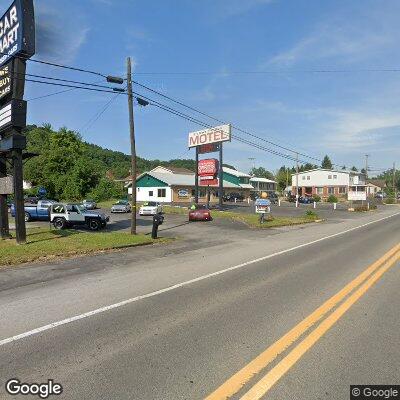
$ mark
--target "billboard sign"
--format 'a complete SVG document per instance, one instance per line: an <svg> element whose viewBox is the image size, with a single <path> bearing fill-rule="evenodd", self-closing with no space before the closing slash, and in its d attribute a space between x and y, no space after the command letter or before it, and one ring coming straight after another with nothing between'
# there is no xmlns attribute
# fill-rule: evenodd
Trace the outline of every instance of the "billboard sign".
<svg viewBox="0 0 400 400"><path fill-rule="evenodd" d="M223 125L199 131L189 133L188 142L188 147L190 148L198 146L210 144L215 143L219 143L231 140L231 125L227 124L228 125Z"/></svg>
<svg viewBox="0 0 400 400"><path fill-rule="evenodd" d="M220 150L220 146L222 146L218 143L209 143L211 144L207 144L198 146L198 153L200 154L204 154L214 152L216 152Z"/></svg>
<svg viewBox="0 0 400 400"><path fill-rule="evenodd" d="M270 213L270 207L271 203L270 200L266 199L257 199L255 203L256 213L262 214L269 213Z"/></svg>
<svg viewBox="0 0 400 400"><path fill-rule="evenodd" d="M217 159L206 159L202 160L199 160L198 165L198 174L200 177L205 176L209 176L213 177L217 175L219 167L219 163Z"/></svg>
<svg viewBox="0 0 400 400"><path fill-rule="evenodd" d="M12 85L13 81L12 76L12 66L13 62L11 61L1 67L0 68L0 100L7 96L9 96L12 92Z"/></svg>
<svg viewBox="0 0 400 400"><path fill-rule="evenodd" d="M366 191L349 191L348 194L348 200L351 201L364 201L367 199L367 195Z"/></svg>
<svg viewBox="0 0 400 400"><path fill-rule="evenodd" d="M211 177L209 176L202 176L200 177L199 178L199 185L202 186L218 186L219 181L218 178Z"/></svg>
<svg viewBox="0 0 400 400"><path fill-rule="evenodd" d="M6 12L0 19L0 66L1 66L8 62L13 56L22 56L28 58L32 56L35 52L35 30L34 17L33 0L14 0L13 2Z"/></svg>
<svg viewBox="0 0 400 400"><path fill-rule="evenodd" d="M0 133L6 131L11 127L18 128L26 128L26 115L27 105L26 101L22 100L13 100L0 108Z"/></svg>

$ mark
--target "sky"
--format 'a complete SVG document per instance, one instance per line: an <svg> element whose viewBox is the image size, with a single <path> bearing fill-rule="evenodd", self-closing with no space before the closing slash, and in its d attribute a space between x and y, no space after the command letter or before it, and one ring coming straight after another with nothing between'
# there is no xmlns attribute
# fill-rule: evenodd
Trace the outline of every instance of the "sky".
<svg viewBox="0 0 400 400"><path fill-rule="evenodd" d="M400 25L398 21L400 2L396 0L158 0L149 1L125 0L35 0L37 47L35 58L119 76L126 74L126 57L131 56L134 66L134 79L198 109L284 147L320 159L327 153L335 164L363 168L365 161L365 154L369 154L371 174L396 162L400 167ZM85 140L108 148L130 153L127 97L123 95L75 90L39 99L34 98L62 90L62 88L27 82L25 96L28 101L28 124L50 123L56 129L65 126L80 133ZM150 159L194 158L193 150L187 150L187 133L203 128L153 106L135 107L135 129L138 155ZM294 162L233 140L225 145L224 161L246 172L255 164L273 171L284 164L292 166ZM79 73L29 62L26 73L104 84L102 77ZM293 157L294 153L250 138L241 132L233 133ZM174 107L178 107L137 86L135 91ZM195 115L205 123L218 124L203 116ZM0 0L0 7L5 10L11 1Z"/></svg>

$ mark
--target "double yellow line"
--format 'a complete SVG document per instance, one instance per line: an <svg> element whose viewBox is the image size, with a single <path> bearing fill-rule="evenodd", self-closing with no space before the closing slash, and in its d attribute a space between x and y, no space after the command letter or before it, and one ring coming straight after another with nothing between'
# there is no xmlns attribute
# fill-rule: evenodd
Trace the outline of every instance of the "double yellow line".
<svg viewBox="0 0 400 400"><path fill-rule="evenodd" d="M348 309L391 267L400 259L400 242L371 265L336 294L329 299L312 313L254 359L225 382L211 394L207 396L205 400L216 400L227 399L238 392L254 377L264 369L278 356L286 350L301 336L325 316L327 317L288 353L285 357L263 376L242 396L240 400L254 400L262 398L280 378L343 316ZM326 316L331 311L333 312Z"/></svg>

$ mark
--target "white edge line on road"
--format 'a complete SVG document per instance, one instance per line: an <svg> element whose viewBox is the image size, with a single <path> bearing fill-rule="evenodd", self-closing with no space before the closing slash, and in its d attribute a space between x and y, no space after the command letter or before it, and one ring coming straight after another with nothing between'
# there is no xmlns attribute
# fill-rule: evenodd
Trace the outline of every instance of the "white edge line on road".
<svg viewBox="0 0 400 400"><path fill-rule="evenodd" d="M224 269L186 281L158 290L147 294L141 295L116 303L106 306L78 315L58 321L52 323L5 339L0 340L0 346L52 329L57 327L98 314L144 299L168 292L179 288L188 285L237 269L290 252L325 240L333 238L364 227L393 217L399 215L400 213L391 215L348 229L344 231L333 234L287 249L265 256L252 260Z"/></svg>

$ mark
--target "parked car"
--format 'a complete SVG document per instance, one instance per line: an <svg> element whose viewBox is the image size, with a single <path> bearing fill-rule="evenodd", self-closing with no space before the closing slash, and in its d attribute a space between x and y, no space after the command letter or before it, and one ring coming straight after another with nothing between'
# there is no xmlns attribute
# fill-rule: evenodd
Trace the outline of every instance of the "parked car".
<svg viewBox="0 0 400 400"><path fill-rule="evenodd" d="M189 221L211 221L212 219L210 211L205 205L196 204L190 208L189 211Z"/></svg>
<svg viewBox="0 0 400 400"><path fill-rule="evenodd" d="M25 221L27 222L36 220L49 221L49 207L56 202L53 200L39 200L37 205L25 205L24 209L25 215ZM15 218L15 204L11 204L11 215Z"/></svg>
<svg viewBox="0 0 400 400"><path fill-rule="evenodd" d="M223 196L223 200L225 201L234 202L236 198L236 201L244 201L244 196L242 194L238 193L228 193L227 195Z"/></svg>
<svg viewBox="0 0 400 400"><path fill-rule="evenodd" d="M299 203L306 204L310 204L314 202L312 201L314 201L312 197L306 196L299 196L298 201Z"/></svg>
<svg viewBox="0 0 400 400"><path fill-rule="evenodd" d="M274 192L269 192L267 197L270 201L273 204L277 204L279 199L277 194Z"/></svg>
<svg viewBox="0 0 400 400"><path fill-rule="evenodd" d="M84 199L82 203L84 207L88 210L93 210L97 208L97 205L95 201L90 199Z"/></svg>
<svg viewBox="0 0 400 400"><path fill-rule="evenodd" d="M387 197L387 194L384 192L380 191L375 194L375 198L379 199L383 199Z"/></svg>
<svg viewBox="0 0 400 400"><path fill-rule="evenodd" d="M102 213L89 211L82 204L56 203L51 205L50 214L50 220L56 229L64 229L79 225L86 225L91 230L98 230L106 227L107 222L109 221L109 217Z"/></svg>
<svg viewBox="0 0 400 400"><path fill-rule="evenodd" d="M139 210L139 215L153 215L160 214L164 211L163 210L161 203L157 202L150 201L142 205Z"/></svg>
<svg viewBox="0 0 400 400"><path fill-rule="evenodd" d="M126 200L120 200L118 201L112 205L111 209L111 213L126 213L131 212L131 207L130 203Z"/></svg>

